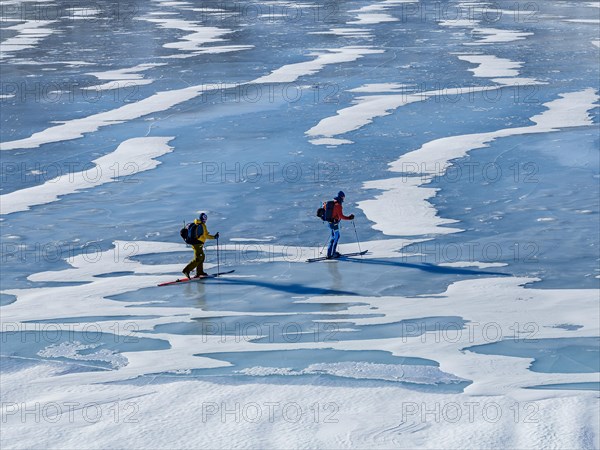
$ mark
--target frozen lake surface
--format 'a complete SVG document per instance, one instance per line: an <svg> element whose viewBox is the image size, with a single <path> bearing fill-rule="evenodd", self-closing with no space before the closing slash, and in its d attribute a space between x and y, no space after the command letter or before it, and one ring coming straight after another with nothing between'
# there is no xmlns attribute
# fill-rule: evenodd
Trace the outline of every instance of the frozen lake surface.
<svg viewBox="0 0 600 450"><path fill-rule="evenodd" d="M76 2L7 0L0 9L1 213L2 265L0 303L2 448L600 448L600 307L599 2L439 2L404 0L333 2L151 0ZM206 210L210 232L220 231L219 247L208 241L206 271L236 271L219 278L157 288L157 284L178 278L193 252L179 237L179 228ZM369 250L365 256L307 264L306 259L321 256L330 231L314 212L341 189L347 194L343 212L357 217L342 224L341 253Z"/></svg>

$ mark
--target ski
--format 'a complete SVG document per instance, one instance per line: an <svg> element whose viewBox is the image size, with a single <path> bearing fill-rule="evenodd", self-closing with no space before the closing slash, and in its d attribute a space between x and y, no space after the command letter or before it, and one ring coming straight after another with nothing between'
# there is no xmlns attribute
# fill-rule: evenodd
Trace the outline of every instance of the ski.
<svg viewBox="0 0 600 450"><path fill-rule="evenodd" d="M360 256L365 254L369 251L367 250L364 251L351 253L343 254L339 257L330 259L331 260L342 259L347 257ZM327 257L317 257L315 258L310 258L305 261L309 262L313 262L329 260Z"/></svg>
<svg viewBox="0 0 600 450"><path fill-rule="evenodd" d="M234 272L236 270L230 270L230 271L215 273L217 274L211 274L204 276L199 277L187 278L176 279L175 281L171 281L158 284L158 286L165 286L190 282L197 281L209 278L215 278L219 276L229 274Z"/></svg>

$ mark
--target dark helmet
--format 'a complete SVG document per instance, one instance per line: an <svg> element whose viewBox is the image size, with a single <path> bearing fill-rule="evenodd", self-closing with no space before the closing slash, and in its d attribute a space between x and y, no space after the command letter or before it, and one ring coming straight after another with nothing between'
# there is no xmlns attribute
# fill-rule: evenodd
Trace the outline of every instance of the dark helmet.
<svg viewBox="0 0 600 450"><path fill-rule="evenodd" d="M207 214L203 212L199 216L199 220L202 222L206 222L207 218Z"/></svg>
<svg viewBox="0 0 600 450"><path fill-rule="evenodd" d="M345 197L345 195L343 191L339 191L337 195L334 199L341 203L344 201Z"/></svg>

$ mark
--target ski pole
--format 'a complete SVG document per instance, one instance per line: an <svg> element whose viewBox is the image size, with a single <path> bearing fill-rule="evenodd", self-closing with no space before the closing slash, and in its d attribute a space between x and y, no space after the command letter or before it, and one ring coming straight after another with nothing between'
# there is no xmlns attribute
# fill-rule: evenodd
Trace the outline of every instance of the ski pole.
<svg viewBox="0 0 600 450"><path fill-rule="evenodd" d="M322 247L319 253L320 256L322 254L330 239L329 237L328 239Z"/></svg>
<svg viewBox="0 0 600 450"><path fill-rule="evenodd" d="M217 243L217 272L216 277L218 277L220 270L219 250L219 240L218 238L216 239Z"/></svg>
<svg viewBox="0 0 600 450"><path fill-rule="evenodd" d="M358 246L359 250L359 251L361 254L361 259L362 257L362 251L360 246L360 242L358 236L354 221L353 219L352 222L354 229Z"/></svg>
<svg viewBox="0 0 600 450"><path fill-rule="evenodd" d="M319 253L320 256L323 252L325 248L328 244L328 243L330 240L330 238L328 238L321 249Z"/></svg>

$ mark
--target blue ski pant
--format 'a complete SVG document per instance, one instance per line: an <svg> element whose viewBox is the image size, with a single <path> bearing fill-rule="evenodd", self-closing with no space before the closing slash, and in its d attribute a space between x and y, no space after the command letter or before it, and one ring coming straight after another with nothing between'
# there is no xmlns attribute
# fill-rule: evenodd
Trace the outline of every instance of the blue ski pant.
<svg viewBox="0 0 600 450"><path fill-rule="evenodd" d="M331 234L327 254L328 257L332 257L334 253L335 253L337 249L337 245L340 237L339 224L337 223L330 223L328 224Z"/></svg>

